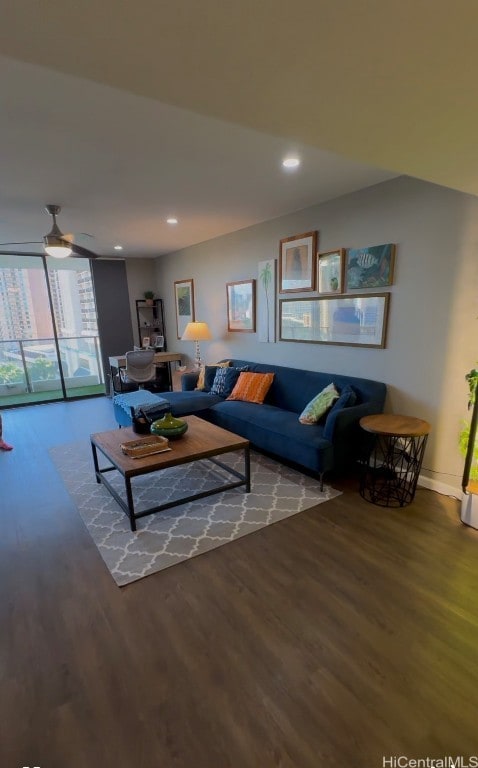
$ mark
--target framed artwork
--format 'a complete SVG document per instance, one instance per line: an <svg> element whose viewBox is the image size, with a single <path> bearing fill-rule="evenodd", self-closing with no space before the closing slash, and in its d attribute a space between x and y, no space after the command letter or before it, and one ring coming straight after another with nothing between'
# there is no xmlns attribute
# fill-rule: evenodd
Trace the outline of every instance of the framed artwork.
<svg viewBox="0 0 478 768"><path fill-rule="evenodd" d="M143 348L148 349L150 346L150 337L146 336L144 336L142 340L142 344Z"/></svg>
<svg viewBox="0 0 478 768"><path fill-rule="evenodd" d="M315 291L316 258L318 234L316 230L280 240L279 275L279 293Z"/></svg>
<svg viewBox="0 0 478 768"><path fill-rule="evenodd" d="M256 280L247 280L226 283L227 298L228 332L255 332L256 328L255 319L256 285Z"/></svg>
<svg viewBox="0 0 478 768"><path fill-rule="evenodd" d="M318 291L319 294L339 294L344 292L345 249L342 248L331 251L318 254L317 259Z"/></svg>
<svg viewBox="0 0 478 768"><path fill-rule="evenodd" d="M257 322L258 342L274 343L276 339L276 259L270 259L259 262L258 267L257 300Z"/></svg>
<svg viewBox="0 0 478 768"><path fill-rule="evenodd" d="M357 249L349 249L346 258L346 276L347 290L371 288L375 289L391 285L393 281L393 276L396 246L392 244L380 245Z"/></svg>
<svg viewBox="0 0 478 768"><path fill-rule="evenodd" d="M381 348L385 347L390 297L390 293L345 295L295 299L283 299L279 301L280 324L280 340Z"/></svg>
<svg viewBox="0 0 478 768"><path fill-rule="evenodd" d="M194 293L193 279L177 281L174 282L176 316L177 334L177 338L181 339L187 324L195 320Z"/></svg>

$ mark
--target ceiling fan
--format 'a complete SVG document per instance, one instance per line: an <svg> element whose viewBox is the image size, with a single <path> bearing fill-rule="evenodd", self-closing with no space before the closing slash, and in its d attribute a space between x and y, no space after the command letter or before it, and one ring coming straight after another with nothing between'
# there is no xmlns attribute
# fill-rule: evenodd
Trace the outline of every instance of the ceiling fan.
<svg viewBox="0 0 478 768"><path fill-rule="evenodd" d="M35 241L0 243L0 246L27 245L28 244L43 244L46 254L56 258L78 257L91 259L98 258L97 254L73 242L74 235L70 234L63 234L59 228L56 221L56 216L61 212L61 206L53 204L49 204L45 206L45 211L52 216L53 222L51 230L47 235L43 236L42 241Z"/></svg>

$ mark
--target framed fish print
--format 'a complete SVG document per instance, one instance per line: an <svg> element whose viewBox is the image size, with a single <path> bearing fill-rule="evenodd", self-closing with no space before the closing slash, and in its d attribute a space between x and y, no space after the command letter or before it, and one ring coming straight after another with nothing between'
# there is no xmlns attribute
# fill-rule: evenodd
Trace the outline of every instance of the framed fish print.
<svg viewBox="0 0 478 768"><path fill-rule="evenodd" d="M375 289L391 285L393 280L396 247L394 243L348 250L346 258L346 284L347 290L353 290L370 288Z"/></svg>

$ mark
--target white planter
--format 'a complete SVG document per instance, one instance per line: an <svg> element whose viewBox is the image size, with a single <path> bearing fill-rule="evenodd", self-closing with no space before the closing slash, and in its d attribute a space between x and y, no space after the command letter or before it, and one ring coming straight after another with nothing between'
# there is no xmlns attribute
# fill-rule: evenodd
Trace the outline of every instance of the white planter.
<svg viewBox="0 0 478 768"><path fill-rule="evenodd" d="M474 494L469 493L463 495L461 506L461 519L463 523L472 527L478 530L478 496Z"/></svg>
<svg viewBox="0 0 478 768"><path fill-rule="evenodd" d="M19 394L25 394L26 390L26 384L19 382L21 383L4 384L0 384L0 396L11 396Z"/></svg>
<svg viewBox="0 0 478 768"><path fill-rule="evenodd" d="M72 377L65 377L65 385L67 389L83 387L96 385L100 384L98 376L94 374L82 376Z"/></svg>
<svg viewBox="0 0 478 768"><path fill-rule="evenodd" d="M46 392L50 391L61 390L61 384L59 379L47 379L45 380L32 381L31 385L33 392Z"/></svg>

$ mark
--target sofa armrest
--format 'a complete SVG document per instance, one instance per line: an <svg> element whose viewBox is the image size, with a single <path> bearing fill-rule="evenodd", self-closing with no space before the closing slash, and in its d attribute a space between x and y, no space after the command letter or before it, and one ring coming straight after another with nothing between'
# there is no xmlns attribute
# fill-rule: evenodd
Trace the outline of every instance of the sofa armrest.
<svg viewBox="0 0 478 768"><path fill-rule="evenodd" d="M195 390L199 376L199 372L194 371L192 372L188 372L183 374L181 378L181 387L182 391L190 391Z"/></svg>
<svg viewBox="0 0 478 768"><path fill-rule="evenodd" d="M343 408L328 415L324 428L324 437L332 442L334 453L334 467L339 471L343 471L355 461L363 458L369 447L366 432L360 428L359 421L363 416L383 411L381 407L374 403L369 402Z"/></svg>
<svg viewBox="0 0 478 768"><path fill-rule="evenodd" d="M364 416L382 411L382 409L369 402L342 408L329 414L325 422L323 436L331 442L335 442L340 439L341 434L346 436L350 429L359 429L359 420Z"/></svg>

